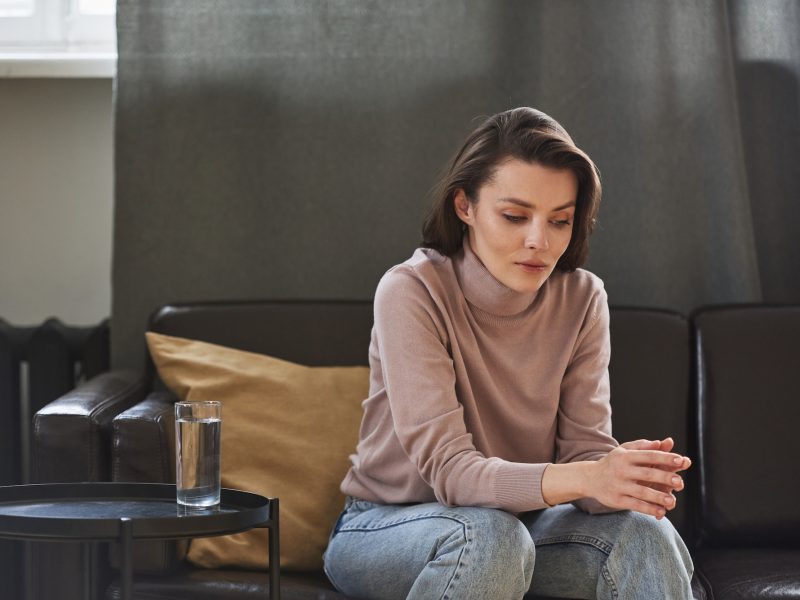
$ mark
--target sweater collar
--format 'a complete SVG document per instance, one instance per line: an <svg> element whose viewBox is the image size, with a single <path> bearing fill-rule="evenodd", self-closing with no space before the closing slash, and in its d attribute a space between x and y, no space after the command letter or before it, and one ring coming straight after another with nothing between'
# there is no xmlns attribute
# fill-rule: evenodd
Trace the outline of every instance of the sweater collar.
<svg viewBox="0 0 800 600"><path fill-rule="evenodd" d="M454 269L462 291L468 302L483 311L496 316L510 316L518 314L530 306L538 294L538 291L530 293L518 292L506 286L493 276L470 247L468 234L464 234L462 248L453 258Z"/></svg>

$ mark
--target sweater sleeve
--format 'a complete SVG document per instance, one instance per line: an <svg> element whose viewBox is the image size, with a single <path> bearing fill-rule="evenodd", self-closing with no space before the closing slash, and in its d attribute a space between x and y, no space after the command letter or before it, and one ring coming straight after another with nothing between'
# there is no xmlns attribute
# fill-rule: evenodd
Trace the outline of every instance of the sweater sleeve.
<svg viewBox="0 0 800 600"><path fill-rule="evenodd" d="M610 357L610 319L606 291L600 286L594 296L583 327L579 333L575 348L562 381L556 442L558 463L599 460L619 444L612 436L609 376L608 368ZM578 508L592 514L612 512L619 510L605 505L593 498L580 498L571 503Z"/></svg>
<svg viewBox="0 0 800 600"><path fill-rule="evenodd" d="M375 296L375 326L382 372L395 432L404 451L426 483L430 485L437 500L447 506L484 506L520 512L547 507L541 495L541 480L546 464L515 463L495 457L486 457L474 447L472 436L466 429L463 406L459 403L455 390L455 371L448 349L447 333L442 317L429 292L414 274L402 269L388 271L379 284Z"/></svg>

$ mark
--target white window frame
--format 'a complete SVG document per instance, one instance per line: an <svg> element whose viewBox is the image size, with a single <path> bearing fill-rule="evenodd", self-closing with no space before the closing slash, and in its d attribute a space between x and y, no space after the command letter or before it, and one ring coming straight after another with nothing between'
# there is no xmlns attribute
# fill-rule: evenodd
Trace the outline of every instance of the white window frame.
<svg viewBox="0 0 800 600"><path fill-rule="evenodd" d="M79 0L34 0L33 15L0 17L0 77L114 77L116 68L116 41L115 14L80 14L79 9Z"/></svg>
<svg viewBox="0 0 800 600"><path fill-rule="evenodd" d="M70 9L65 18L67 45L74 47L79 47L83 45L88 45L95 48L105 48L110 51L116 51L115 14L79 14L79 0L70 0Z"/></svg>
<svg viewBox="0 0 800 600"><path fill-rule="evenodd" d="M16 16L0 17L0 48L9 49L34 46L43 47L51 46L57 43L61 35L63 12L61 0L33 0L33 13L28 16Z"/></svg>

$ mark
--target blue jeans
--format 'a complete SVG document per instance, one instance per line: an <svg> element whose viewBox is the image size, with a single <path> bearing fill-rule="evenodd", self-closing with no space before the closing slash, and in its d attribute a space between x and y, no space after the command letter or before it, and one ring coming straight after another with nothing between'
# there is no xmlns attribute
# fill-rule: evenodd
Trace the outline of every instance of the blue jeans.
<svg viewBox="0 0 800 600"><path fill-rule="evenodd" d="M331 535L324 557L325 572L337 590L351 597L372 600L499 600L520 599L527 593L562 598L675 600L692 599L690 583L694 568L686 546L670 522L631 511L590 515L568 504L522 514L519 518L503 510L475 507L446 507L438 503L407 505L383 505L349 497Z"/></svg>

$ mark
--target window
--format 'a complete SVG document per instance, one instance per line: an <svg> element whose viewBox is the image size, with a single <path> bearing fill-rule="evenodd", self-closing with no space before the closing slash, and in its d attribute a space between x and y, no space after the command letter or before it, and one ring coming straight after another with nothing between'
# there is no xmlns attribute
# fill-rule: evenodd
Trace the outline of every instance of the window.
<svg viewBox="0 0 800 600"><path fill-rule="evenodd" d="M80 12L87 14L114 14L115 9L113 0L79 0L79 4L78 4Z"/></svg>
<svg viewBox="0 0 800 600"><path fill-rule="evenodd" d="M34 10L33 0L0 0L0 17L26 17L32 15Z"/></svg>
<svg viewBox="0 0 800 600"><path fill-rule="evenodd" d="M14 52L49 51L74 52L115 52L115 0L0 0L0 45L4 53Z"/></svg>

